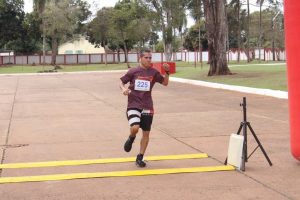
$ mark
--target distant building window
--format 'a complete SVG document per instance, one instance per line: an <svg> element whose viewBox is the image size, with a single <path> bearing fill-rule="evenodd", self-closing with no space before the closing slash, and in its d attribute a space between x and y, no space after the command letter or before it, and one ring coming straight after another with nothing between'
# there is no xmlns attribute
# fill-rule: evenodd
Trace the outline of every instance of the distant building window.
<svg viewBox="0 0 300 200"><path fill-rule="evenodd" d="M75 54L83 54L83 50L77 50L76 49Z"/></svg>
<svg viewBox="0 0 300 200"><path fill-rule="evenodd" d="M73 54L73 51L71 50L67 50L66 49L65 54Z"/></svg>

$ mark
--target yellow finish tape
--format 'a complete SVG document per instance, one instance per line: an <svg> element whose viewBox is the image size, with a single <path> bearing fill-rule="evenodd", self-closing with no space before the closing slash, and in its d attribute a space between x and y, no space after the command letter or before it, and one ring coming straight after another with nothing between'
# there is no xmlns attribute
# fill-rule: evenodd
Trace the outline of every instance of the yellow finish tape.
<svg viewBox="0 0 300 200"><path fill-rule="evenodd" d="M134 176L155 175L169 174L184 173L209 172L218 171L229 171L234 170L236 169L232 166L211 166L207 167L203 167L183 168L157 169L144 170L124 171L107 172L89 173L82 173L64 174L48 175L34 176L12 177L8 177L0 178L0 183L9 183L30 182L53 181L65 180L78 179L97 178L116 177Z"/></svg>
<svg viewBox="0 0 300 200"><path fill-rule="evenodd" d="M134 162L136 159L136 157L130 157L126 158L114 158L102 159L82 160L78 160L56 161L40 162L22 163L16 163L4 164L0 164L0 169L26 168L45 167L69 166L83 165L94 164L102 164L113 163ZM202 158L206 158L209 156L208 155L204 153L200 153L198 154L186 154L176 155L154 156L150 156L145 158L145 160L151 161L168 160L191 159Z"/></svg>

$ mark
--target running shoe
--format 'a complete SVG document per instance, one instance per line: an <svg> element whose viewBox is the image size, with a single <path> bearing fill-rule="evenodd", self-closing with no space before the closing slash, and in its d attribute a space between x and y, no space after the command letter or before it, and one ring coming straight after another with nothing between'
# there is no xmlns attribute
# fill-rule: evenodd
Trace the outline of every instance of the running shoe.
<svg viewBox="0 0 300 200"><path fill-rule="evenodd" d="M140 168L146 167L146 163L142 160L136 159L136 164L138 167L142 167Z"/></svg>
<svg viewBox="0 0 300 200"><path fill-rule="evenodd" d="M126 152L130 152L132 148L132 145L134 141L134 139L132 139L129 137L125 143L124 145L124 149Z"/></svg>
<svg viewBox="0 0 300 200"><path fill-rule="evenodd" d="M138 154L136 160L136 164L137 166L142 168L146 166L146 164L143 160L143 154Z"/></svg>

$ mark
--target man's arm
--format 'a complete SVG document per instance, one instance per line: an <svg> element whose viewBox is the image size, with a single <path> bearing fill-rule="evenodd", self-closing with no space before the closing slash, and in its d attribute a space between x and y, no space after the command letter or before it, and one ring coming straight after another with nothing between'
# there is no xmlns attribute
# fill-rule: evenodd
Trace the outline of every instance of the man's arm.
<svg viewBox="0 0 300 200"><path fill-rule="evenodd" d="M130 89L126 88L124 83L121 81L119 85L120 88L122 92L122 94L126 96L130 94L129 93L132 91Z"/></svg>
<svg viewBox="0 0 300 200"><path fill-rule="evenodd" d="M166 62L165 64L164 62L163 67L166 73L164 77L164 79L162 83L162 85L167 86L169 82L169 66Z"/></svg>
<svg viewBox="0 0 300 200"><path fill-rule="evenodd" d="M167 86L169 82L169 73L166 72L166 73L164 77L164 81L163 79L162 85Z"/></svg>

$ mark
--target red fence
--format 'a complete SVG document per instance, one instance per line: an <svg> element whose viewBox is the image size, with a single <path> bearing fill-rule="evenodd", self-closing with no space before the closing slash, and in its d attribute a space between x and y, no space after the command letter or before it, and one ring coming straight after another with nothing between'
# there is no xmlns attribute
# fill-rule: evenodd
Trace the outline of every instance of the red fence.
<svg viewBox="0 0 300 200"><path fill-rule="evenodd" d="M110 63L125 63L125 55L122 53L119 54L115 53L111 53L107 54L74 54L56 55L56 64L66 65L83 64L104 64L105 62ZM15 55L13 56L0 56L0 65L6 64L23 65L32 65L51 64L51 55L46 55L45 57L42 55ZM209 57L207 51L199 52L193 52L184 51L173 53L172 57L172 61L199 62L204 62L208 61ZM269 61L273 60L273 53L272 49L261 49L261 51L256 49L254 50L250 50L249 54L252 59L256 59L261 58L261 60ZM237 49L232 49L227 52L227 59L230 61L237 61L238 57L238 53ZM164 62L166 61L164 53L152 53L152 62ZM275 49L275 60L286 60L285 50ZM133 63L138 62L138 53L129 53L128 58L128 62ZM247 60L247 56L244 51L240 51L240 60Z"/></svg>

